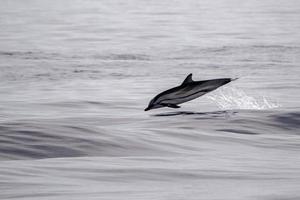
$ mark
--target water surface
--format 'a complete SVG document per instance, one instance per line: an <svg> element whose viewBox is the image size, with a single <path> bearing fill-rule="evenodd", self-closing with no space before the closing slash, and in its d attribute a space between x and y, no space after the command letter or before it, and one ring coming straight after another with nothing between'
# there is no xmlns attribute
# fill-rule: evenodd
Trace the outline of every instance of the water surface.
<svg viewBox="0 0 300 200"><path fill-rule="evenodd" d="M0 199L11 199L179 199L238 199L296 200L300 198L299 188L300 182L300 103L300 67L300 2L295 0L264 1L252 0L245 2L235 0L199 1L145 1L127 0L100 1L88 0L40 1L2 0L0 8L0 172ZM208 95L182 105L180 109L167 108L144 112L144 108L157 93L180 84L190 72L196 80L230 77L239 79Z"/></svg>

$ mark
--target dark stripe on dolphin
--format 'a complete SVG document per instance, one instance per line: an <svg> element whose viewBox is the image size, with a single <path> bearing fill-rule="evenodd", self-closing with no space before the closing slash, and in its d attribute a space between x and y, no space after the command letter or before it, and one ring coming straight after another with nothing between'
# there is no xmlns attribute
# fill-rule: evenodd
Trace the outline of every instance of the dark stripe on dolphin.
<svg viewBox="0 0 300 200"><path fill-rule="evenodd" d="M157 103L160 104L164 101L172 100L181 99L187 98L196 94L201 93L199 92L207 93L211 91L210 89L210 91L206 90L202 90L204 91L199 91L189 95L188 96L180 97L172 99L165 99Z"/></svg>

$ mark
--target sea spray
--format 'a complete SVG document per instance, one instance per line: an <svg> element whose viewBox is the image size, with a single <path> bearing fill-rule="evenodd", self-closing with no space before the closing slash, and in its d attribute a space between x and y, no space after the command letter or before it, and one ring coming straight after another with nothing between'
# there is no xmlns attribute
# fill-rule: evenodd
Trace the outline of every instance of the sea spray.
<svg viewBox="0 0 300 200"><path fill-rule="evenodd" d="M269 98L264 96L257 96L255 97L248 94L243 90L239 88L233 87L224 87L213 93L206 96L209 99L216 103L219 108L224 109L254 109L259 110L276 108L280 107L280 105Z"/></svg>

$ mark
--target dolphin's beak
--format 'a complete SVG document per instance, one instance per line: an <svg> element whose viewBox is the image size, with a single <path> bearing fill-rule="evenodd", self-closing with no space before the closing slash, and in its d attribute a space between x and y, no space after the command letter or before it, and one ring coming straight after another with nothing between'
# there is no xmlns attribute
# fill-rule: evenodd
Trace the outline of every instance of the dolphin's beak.
<svg viewBox="0 0 300 200"><path fill-rule="evenodd" d="M148 107L143 110L146 111L150 110L150 108Z"/></svg>

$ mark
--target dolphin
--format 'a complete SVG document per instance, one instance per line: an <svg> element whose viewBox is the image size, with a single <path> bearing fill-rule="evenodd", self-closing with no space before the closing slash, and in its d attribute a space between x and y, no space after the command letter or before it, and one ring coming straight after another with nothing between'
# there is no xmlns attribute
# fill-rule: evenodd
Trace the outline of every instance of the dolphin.
<svg viewBox="0 0 300 200"><path fill-rule="evenodd" d="M145 108L145 111L164 107L177 108L181 108L178 105L192 100L197 98L222 86L232 81L236 80L237 79L225 78L208 80L198 81L193 81L192 76L192 74L189 74L182 83L182 84L178 86L165 91L159 94L152 99L149 104L147 108Z"/></svg>

